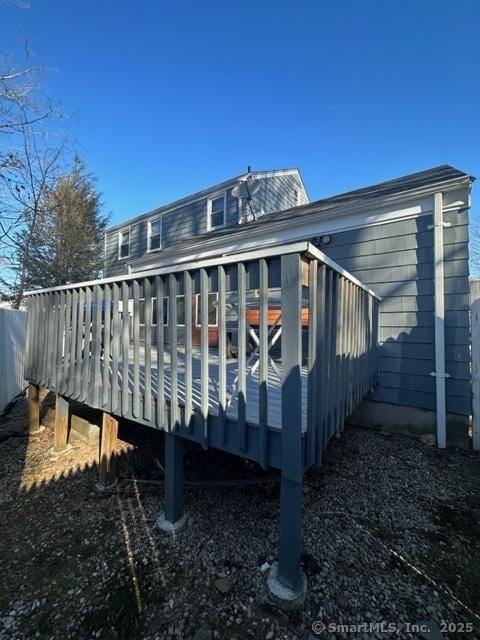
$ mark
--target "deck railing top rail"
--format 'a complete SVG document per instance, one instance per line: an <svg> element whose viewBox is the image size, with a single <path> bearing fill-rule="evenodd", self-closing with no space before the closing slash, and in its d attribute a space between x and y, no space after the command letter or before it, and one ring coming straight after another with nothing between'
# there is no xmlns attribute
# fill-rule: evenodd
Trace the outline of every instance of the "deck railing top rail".
<svg viewBox="0 0 480 640"><path fill-rule="evenodd" d="M354 276L320 250L312 243L308 241L264 246L260 249L250 250L207 258L203 258L199 255L198 260L139 271L129 273L111 277L27 291L24 295L29 296L41 293L70 290L82 287L127 282L136 280L146 277L184 272L194 269L225 265L296 253L318 260L359 287L378 300L382 300L379 296Z"/></svg>

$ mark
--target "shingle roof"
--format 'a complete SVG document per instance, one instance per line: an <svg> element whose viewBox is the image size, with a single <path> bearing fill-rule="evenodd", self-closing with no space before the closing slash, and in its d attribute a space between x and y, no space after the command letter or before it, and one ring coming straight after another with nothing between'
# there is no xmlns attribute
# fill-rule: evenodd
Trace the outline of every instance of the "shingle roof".
<svg viewBox="0 0 480 640"><path fill-rule="evenodd" d="M294 208L265 215L261 219L237 226L209 232L187 240L181 240L163 250L158 259L163 259L186 248L194 248L208 240L227 236L233 234L238 237L243 233L251 233L253 229L263 227L278 221L291 219L321 213L340 206L348 206L368 200L406 192L422 187L426 187L456 179L467 178L474 180L472 176L448 165L442 165L430 169L338 195L316 201ZM140 258L133 263L140 264L145 263L145 259Z"/></svg>

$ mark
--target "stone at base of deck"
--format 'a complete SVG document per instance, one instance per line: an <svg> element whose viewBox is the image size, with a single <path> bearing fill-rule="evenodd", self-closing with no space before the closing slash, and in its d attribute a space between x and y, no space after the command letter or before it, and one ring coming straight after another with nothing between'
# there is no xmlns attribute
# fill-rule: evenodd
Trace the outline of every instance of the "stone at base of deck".
<svg viewBox="0 0 480 640"><path fill-rule="evenodd" d="M165 513L161 513L156 522L155 527L164 533L174 535L183 531L186 527L187 521L185 513L180 519L173 523L166 519Z"/></svg>
<svg viewBox="0 0 480 640"><path fill-rule="evenodd" d="M285 586L278 578L278 563L274 562L271 566L267 580L267 584L271 598L281 609L290 610L302 608L305 602L307 590L307 580L305 574L301 571L299 584L297 588L293 590Z"/></svg>

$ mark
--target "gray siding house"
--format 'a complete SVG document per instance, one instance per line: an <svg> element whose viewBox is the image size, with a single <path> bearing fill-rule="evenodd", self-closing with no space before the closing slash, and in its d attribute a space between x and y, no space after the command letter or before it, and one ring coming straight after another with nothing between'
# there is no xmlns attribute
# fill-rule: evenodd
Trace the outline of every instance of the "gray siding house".
<svg viewBox="0 0 480 640"><path fill-rule="evenodd" d="M252 210L257 219L272 213L309 203L309 199L301 175L297 169L249 172L164 206L108 229L105 236L105 276L112 276L156 264L159 255L180 241L194 238L216 230L235 228L252 218ZM249 203L232 195L232 190L237 184L250 178L259 181L259 187Z"/></svg>
<svg viewBox="0 0 480 640"><path fill-rule="evenodd" d="M183 495L184 439L220 449L281 471L278 562L271 565L266 585L275 598L302 606L308 584L301 568L301 521L304 472L320 462L330 439L343 431L345 421L435 433L439 448L460 431L465 437L471 408L468 254L468 214L472 177L447 165L341 195L309 203L298 170L255 173L247 188L247 174L110 229L106 239L106 279L28 292L27 339L25 377L29 384L30 433L39 433L39 387L46 387L56 392L55 454L68 452L69 399L101 411L100 486L105 489L115 484L115 446L120 418L165 431L165 508L156 525L162 532L176 533L186 526ZM253 195L252 210L236 197Z"/></svg>
<svg viewBox="0 0 480 640"><path fill-rule="evenodd" d="M263 182L254 199L254 206L261 216L247 222L243 204L231 196L231 190L242 176L109 229L106 235L105 276L163 266L169 266L244 250L299 240L309 240L381 297L380 316L380 361L379 384L351 418L354 422L409 427L419 432L434 429L439 377L445 380L446 405L450 438L457 429L464 434L471 411L471 382L469 316L468 217L472 176L446 165L359 190L310 203L298 170L260 172L253 175ZM444 360L445 372L437 371L439 339L435 339L436 319L442 313ZM148 243L152 233L151 221L161 219L161 239L158 248L149 252ZM211 225L212 213L220 202L214 202L217 197L223 198L219 224ZM436 269L435 252L441 251L443 278ZM128 253L121 251L126 232L129 239ZM441 207L435 210L436 194L441 194ZM441 225L441 236L434 233Z"/></svg>

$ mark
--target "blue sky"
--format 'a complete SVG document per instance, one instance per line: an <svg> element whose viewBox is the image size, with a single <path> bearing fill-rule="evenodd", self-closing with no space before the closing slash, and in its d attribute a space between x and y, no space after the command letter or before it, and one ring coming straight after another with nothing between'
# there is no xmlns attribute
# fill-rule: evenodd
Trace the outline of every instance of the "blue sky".
<svg viewBox="0 0 480 640"><path fill-rule="evenodd" d="M28 11L14 6L0 6L0 50L21 56L26 38L37 63L52 70L47 76L48 91L73 115L68 124L91 171L95 172L108 211L117 222L245 171L248 164L257 169L299 166L313 200L447 162L480 177L480 110L479 53L480 2L476 0L354 0L333 2L278 0L232 2L87 0L31 0Z"/></svg>

